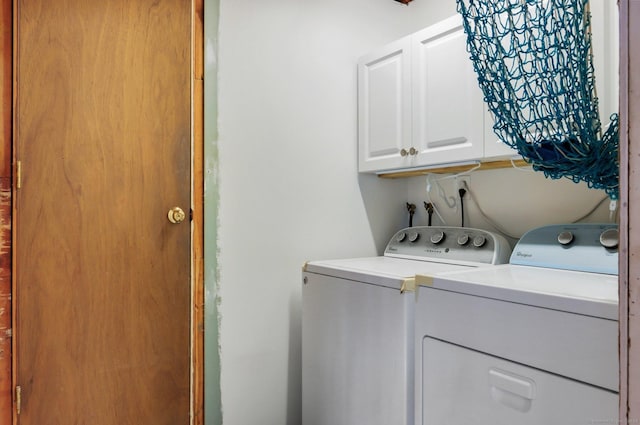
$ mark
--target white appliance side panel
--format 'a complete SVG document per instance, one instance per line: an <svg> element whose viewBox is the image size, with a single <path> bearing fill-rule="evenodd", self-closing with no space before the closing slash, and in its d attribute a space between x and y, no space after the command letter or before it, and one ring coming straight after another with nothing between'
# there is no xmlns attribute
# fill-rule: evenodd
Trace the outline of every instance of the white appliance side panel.
<svg viewBox="0 0 640 425"><path fill-rule="evenodd" d="M555 373L615 391L618 389L618 322L614 321L491 299L424 287L419 287L416 309L416 339L421 340L423 335L433 337Z"/></svg>
<svg viewBox="0 0 640 425"><path fill-rule="evenodd" d="M427 425L538 425L542 424L587 425L602 423L618 424L618 397L615 393L461 347L430 338L425 338L422 345L423 374L421 378L423 388L421 416L416 423Z"/></svg>
<svg viewBox="0 0 640 425"><path fill-rule="evenodd" d="M306 281L302 288L302 377L303 425L406 425L413 424L414 400L413 293L400 294L399 290L311 273L302 273Z"/></svg>

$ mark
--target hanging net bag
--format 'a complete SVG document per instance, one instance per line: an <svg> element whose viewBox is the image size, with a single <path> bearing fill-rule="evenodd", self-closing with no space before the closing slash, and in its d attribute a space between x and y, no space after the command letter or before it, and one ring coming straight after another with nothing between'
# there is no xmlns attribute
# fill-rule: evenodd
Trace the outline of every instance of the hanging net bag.
<svg viewBox="0 0 640 425"><path fill-rule="evenodd" d="M591 44L590 19L587 0L457 0L458 10L462 16L468 49L486 102L494 118L494 130L503 142L515 148L534 169L553 179L567 177L576 182L585 181L589 187L603 189L614 200L618 195L618 145L619 139L617 114L612 115L607 129L603 132L599 117Z"/></svg>

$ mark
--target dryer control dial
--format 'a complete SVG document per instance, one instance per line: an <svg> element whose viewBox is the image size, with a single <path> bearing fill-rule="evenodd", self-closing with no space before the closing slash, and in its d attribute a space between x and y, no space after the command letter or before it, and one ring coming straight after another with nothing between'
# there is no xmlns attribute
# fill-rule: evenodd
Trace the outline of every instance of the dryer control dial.
<svg viewBox="0 0 640 425"><path fill-rule="evenodd" d="M606 248L613 249L617 247L619 243L619 234L618 229L612 228L603 231L600 235L599 240L601 245Z"/></svg>
<svg viewBox="0 0 640 425"><path fill-rule="evenodd" d="M466 245L469 241L469 235L467 234L463 234L457 237L457 244L461 246L462 246Z"/></svg>
<svg viewBox="0 0 640 425"><path fill-rule="evenodd" d="M407 235L406 232L401 232L397 234L395 238L396 242L403 242L406 238Z"/></svg>
<svg viewBox="0 0 640 425"><path fill-rule="evenodd" d="M562 245L569 245L574 240L574 236L572 232L568 231L564 231L560 233L559 233L557 237L557 241Z"/></svg>
<svg viewBox="0 0 640 425"><path fill-rule="evenodd" d="M411 231L408 236L409 242L414 243L419 239L420 235L417 231Z"/></svg>
<svg viewBox="0 0 640 425"><path fill-rule="evenodd" d="M478 236L476 236L473 240L473 245L478 248L479 248L485 245L486 241L486 239L484 236L480 235Z"/></svg>
<svg viewBox="0 0 640 425"><path fill-rule="evenodd" d="M442 242L445 238L445 233L442 231L438 231L431 235L430 240L433 244L438 244Z"/></svg>

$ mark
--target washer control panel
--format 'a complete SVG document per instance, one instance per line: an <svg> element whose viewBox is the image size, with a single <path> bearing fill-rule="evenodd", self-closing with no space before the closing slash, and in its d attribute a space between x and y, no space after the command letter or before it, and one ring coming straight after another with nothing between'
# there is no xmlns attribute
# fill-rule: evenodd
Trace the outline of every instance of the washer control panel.
<svg viewBox="0 0 640 425"><path fill-rule="evenodd" d="M540 227L527 232L516 245L510 259L511 264L523 265L618 275L618 250L619 236L617 224L605 224L579 223L577 224L553 225Z"/></svg>
<svg viewBox="0 0 640 425"><path fill-rule="evenodd" d="M505 238L500 235L484 230L479 229L441 226L423 226L403 229L399 231L392 237L385 250L384 256L417 259L427 261L484 263L482 264L502 264L508 262L511 249Z"/></svg>

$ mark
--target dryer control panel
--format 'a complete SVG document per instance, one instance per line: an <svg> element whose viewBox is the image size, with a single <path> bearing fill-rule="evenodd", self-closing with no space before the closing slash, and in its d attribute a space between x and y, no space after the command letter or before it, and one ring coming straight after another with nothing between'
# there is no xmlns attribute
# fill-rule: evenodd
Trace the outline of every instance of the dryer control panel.
<svg viewBox="0 0 640 425"><path fill-rule="evenodd" d="M422 226L402 229L395 234L388 244L384 252L384 256L432 261L438 261L452 263L463 263L502 264L508 262L511 249L505 238L500 235L480 229L442 226Z"/></svg>
<svg viewBox="0 0 640 425"><path fill-rule="evenodd" d="M510 259L511 264L532 266L618 275L618 225L612 223L606 224L578 223L546 226L530 230L520 240L515 247Z"/></svg>

